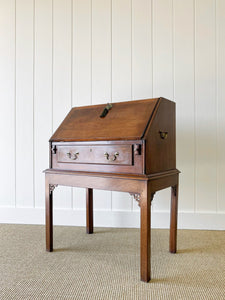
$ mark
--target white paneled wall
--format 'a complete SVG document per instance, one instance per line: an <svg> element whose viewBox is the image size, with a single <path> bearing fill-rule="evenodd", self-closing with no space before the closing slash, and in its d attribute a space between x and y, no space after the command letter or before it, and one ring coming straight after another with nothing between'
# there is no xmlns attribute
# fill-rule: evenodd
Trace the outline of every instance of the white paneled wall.
<svg viewBox="0 0 225 300"><path fill-rule="evenodd" d="M49 147L46 142L51 134L53 121L52 116L53 116L52 109L52 50L53 50L52 43L52 0L41 0L35 2L35 11L34 34L35 47L34 58L34 100L33 98L34 106L34 205L39 208L43 206L43 165L48 166L48 157L46 154Z"/></svg>
<svg viewBox="0 0 225 300"><path fill-rule="evenodd" d="M0 136L1 140L0 155L0 222L31 223L44 223L44 176L42 172L48 165L48 140L72 106L140 99L162 96L177 102L177 167L181 170L179 208L179 228L225 229L225 0L12 0L0 0ZM95 226L139 226L139 207L129 194L105 191L94 191ZM85 225L85 190L78 188L57 187L54 192L55 224ZM157 194L153 200L152 227L169 227L169 203L170 193L168 189Z"/></svg>
<svg viewBox="0 0 225 300"><path fill-rule="evenodd" d="M224 182L225 172L225 157L224 159L225 140L224 136L225 120L224 111L225 113L225 33L224 35L225 19L224 15L225 9L225 1L219 1L216 6L216 34L215 38L216 46L216 87L217 121L217 182L217 202L216 211L225 211L225 197L224 199L225 191L225 186Z"/></svg>
<svg viewBox="0 0 225 300"><path fill-rule="evenodd" d="M33 1L27 0L19 0L16 6L15 27L15 79L15 160L15 173L16 207L21 207L34 206L34 125L34 49L34 5ZM4 102L7 102L7 98L3 94L4 100L2 107L4 107ZM5 160L4 166L7 167L7 160ZM4 119L8 117L5 115L0 118ZM5 149L1 155L4 156ZM3 3L7 3L5 0ZM4 114L4 109L2 111Z"/></svg>
<svg viewBox="0 0 225 300"><path fill-rule="evenodd" d="M196 163L195 156L195 79L195 33L195 12L194 1L184 1L176 0L174 3L174 11L173 9L174 19L173 23L174 29L174 49L174 98L176 99L177 107L177 165L182 168L182 174L180 178L180 184L182 185L182 189L180 189L180 197L182 200L180 203L180 209L183 211L195 211L195 181L196 183L195 172Z"/></svg>
<svg viewBox="0 0 225 300"><path fill-rule="evenodd" d="M16 120L15 86L16 69L15 60L15 6L15 1L7 1L1 0L0 3L0 107L0 134L1 138L0 157L0 164L1 168L0 175L0 202L1 206L15 207L16 203L15 181L16 177L15 171L16 169L16 154L15 150L16 140L16 132L15 128Z"/></svg>

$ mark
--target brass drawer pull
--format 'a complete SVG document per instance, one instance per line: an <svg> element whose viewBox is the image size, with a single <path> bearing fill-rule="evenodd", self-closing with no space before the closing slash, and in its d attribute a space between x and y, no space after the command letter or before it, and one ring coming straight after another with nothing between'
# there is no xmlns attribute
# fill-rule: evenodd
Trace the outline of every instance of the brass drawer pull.
<svg viewBox="0 0 225 300"><path fill-rule="evenodd" d="M115 155L114 153L113 158L108 157L110 156L108 152L105 152L104 154L105 158L109 161L114 161L118 158L116 157L119 156L119 152L115 152Z"/></svg>
<svg viewBox="0 0 225 300"><path fill-rule="evenodd" d="M76 160L78 158L79 152L73 153L69 153L71 152L67 153L67 156L72 160Z"/></svg>

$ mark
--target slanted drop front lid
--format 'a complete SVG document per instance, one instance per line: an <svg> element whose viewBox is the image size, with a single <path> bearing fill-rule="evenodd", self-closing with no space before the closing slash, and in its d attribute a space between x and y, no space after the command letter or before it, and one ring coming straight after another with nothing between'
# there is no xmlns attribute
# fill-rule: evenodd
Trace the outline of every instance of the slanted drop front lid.
<svg viewBox="0 0 225 300"><path fill-rule="evenodd" d="M106 108L107 104L71 108L71 110L51 138L50 141L79 141L124 140L136 140L142 138L148 125L159 100L159 98L153 99L112 103L112 107ZM105 107L108 111L106 112Z"/></svg>

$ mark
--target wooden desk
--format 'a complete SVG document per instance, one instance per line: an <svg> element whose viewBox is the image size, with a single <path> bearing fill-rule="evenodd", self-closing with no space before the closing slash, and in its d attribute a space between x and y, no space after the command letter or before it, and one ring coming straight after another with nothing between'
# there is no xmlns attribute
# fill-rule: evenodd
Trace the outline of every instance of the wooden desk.
<svg viewBox="0 0 225 300"><path fill-rule="evenodd" d="M171 186L171 201L170 236L169 249L171 253L175 253L177 245L177 224L178 190L178 179L179 171L177 170L155 174L156 175L131 175L117 174L97 173L81 172L65 171L50 169L45 170L46 186L46 251L53 251L53 191L55 187L59 185L86 188L86 230L88 234L93 233L93 189L109 190L125 192L130 192L139 203L140 209L140 264L141 280L147 282L151 279L151 202L155 193L160 190Z"/></svg>
<svg viewBox="0 0 225 300"><path fill-rule="evenodd" d="M49 169L45 171L46 181L46 236L47 250L52 251L53 247L52 224L52 202L54 188L59 185L87 188L87 233L93 233L93 189L98 189L114 191L129 192L139 203L141 214L141 281L150 281L150 234L151 202L155 192L168 187L172 187L170 238L170 249L171 253L176 253L177 207L178 179L179 172L176 168L176 153L175 102L162 98L149 99L109 104L80 107L73 107L69 113L50 139L49 155L50 159Z"/></svg>

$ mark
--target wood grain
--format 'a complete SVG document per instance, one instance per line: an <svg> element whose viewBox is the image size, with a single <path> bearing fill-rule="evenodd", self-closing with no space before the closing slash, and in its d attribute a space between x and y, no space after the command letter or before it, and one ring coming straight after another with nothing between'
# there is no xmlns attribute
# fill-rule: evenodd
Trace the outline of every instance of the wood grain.
<svg viewBox="0 0 225 300"><path fill-rule="evenodd" d="M76 107L72 109L53 135L49 141L74 141L119 140L124 140L141 139L144 134L145 130L156 104L159 99L151 99L140 101L124 102L114 103L111 109L104 118L99 118L106 105L106 103L102 105L96 105L80 107ZM128 120L129 122L129 126L127 126ZM136 117L138 112L138 118Z"/></svg>
<svg viewBox="0 0 225 300"><path fill-rule="evenodd" d="M86 232L89 234L93 233L93 189L87 188L86 191Z"/></svg>

